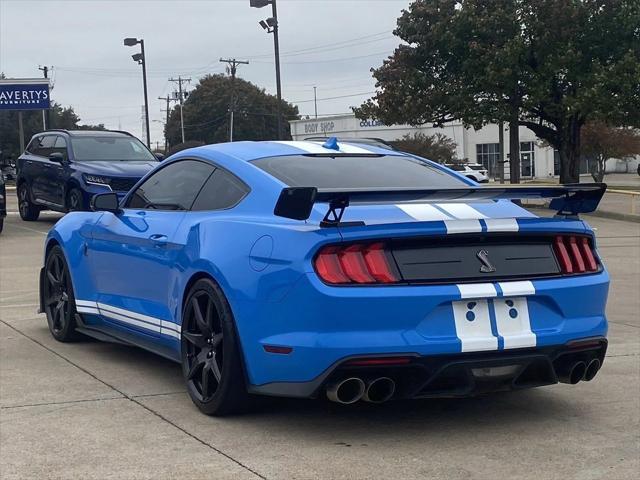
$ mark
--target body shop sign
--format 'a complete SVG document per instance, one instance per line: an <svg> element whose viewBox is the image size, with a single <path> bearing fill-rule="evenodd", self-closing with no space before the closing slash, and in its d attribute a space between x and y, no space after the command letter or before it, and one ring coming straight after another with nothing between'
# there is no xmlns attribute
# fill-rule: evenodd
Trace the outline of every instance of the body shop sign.
<svg viewBox="0 0 640 480"><path fill-rule="evenodd" d="M2 80L0 83L0 110L41 110L50 108L49 83L35 80Z"/></svg>

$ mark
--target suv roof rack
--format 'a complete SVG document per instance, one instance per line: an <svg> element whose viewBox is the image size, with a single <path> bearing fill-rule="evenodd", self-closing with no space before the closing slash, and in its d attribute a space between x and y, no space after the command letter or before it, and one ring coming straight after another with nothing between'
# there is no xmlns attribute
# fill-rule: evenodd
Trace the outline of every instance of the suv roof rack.
<svg viewBox="0 0 640 480"><path fill-rule="evenodd" d="M56 132L64 133L72 135L78 132L90 132L99 134L102 133L118 133L129 136L134 136L130 132L119 130L112 130L108 129L102 130L84 129L78 128L80 129L47 129L41 132L36 133L38 134Z"/></svg>

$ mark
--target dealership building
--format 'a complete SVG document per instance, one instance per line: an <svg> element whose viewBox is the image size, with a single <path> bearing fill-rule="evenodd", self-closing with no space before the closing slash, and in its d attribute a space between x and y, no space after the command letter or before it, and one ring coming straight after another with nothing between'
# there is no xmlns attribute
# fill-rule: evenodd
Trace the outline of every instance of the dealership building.
<svg viewBox="0 0 640 480"><path fill-rule="evenodd" d="M408 125L386 125L378 121L357 119L353 114L290 121L292 140L302 140L312 137L322 136L326 137L335 136L341 137L374 138L390 141L401 139L405 135L420 132L430 136L440 132L456 142L456 156L461 159L468 159L469 163L483 164L488 170L491 177L495 178L499 177L499 125L489 124L478 130L467 128L460 122L452 122L439 129L428 126L413 127ZM519 132L520 143L521 173L522 179L533 178L543 179L559 175L559 154L553 148L543 144L532 131L525 127L520 127ZM612 159L607 164L607 172L617 172L634 171L637 161L627 166L627 162ZM591 171L588 159L582 159L580 167L581 174L587 174ZM508 131L505 124L504 133L505 159L508 159L509 150ZM505 164L505 176L508 177L509 166Z"/></svg>

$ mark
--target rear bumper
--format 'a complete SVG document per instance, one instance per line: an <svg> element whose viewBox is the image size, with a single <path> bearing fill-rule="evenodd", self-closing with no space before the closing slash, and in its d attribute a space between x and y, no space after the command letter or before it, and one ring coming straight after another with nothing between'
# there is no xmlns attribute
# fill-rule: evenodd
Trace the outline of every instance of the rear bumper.
<svg viewBox="0 0 640 480"><path fill-rule="evenodd" d="M277 300L260 302L235 298L231 300L244 354L249 384L257 387L268 384L312 382L345 359L355 356L408 355L423 357L489 352L506 355L518 349L556 347L577 339L606 337L608 328L605 311L609 280L607 271L595 274L522 282L505 282L483 284L376 287L331 287L324 284L313 274L305 274ZM291 351L286 354L268 352L270 346L287 347ZM464 331L468 326L473 328L477 325L480 331ZM510 316L514 307L517 311L516 318ZM529 290L520 288L524 283Z"/></svg>
<svg viewBox="0 0 640 480"><path fill-rule="evenodd" d="M563 372L576 363L583 362L586 366L596 359L602 366L608 344L603 336L569 342L565 345L516 350L509 352L490 352L429 356L409 355L407 364L392 366L353 366L349 365L356 357L347 358L331 366L326 372L309 382L280 382L250 387L251 393L265 395L310 398L319 397L324 391L326 386L345 378L356 377L366 380L381 377L392 378L396 385L394 398L413 399L417 398L466 397L493 392L523 389L555 384L563 380Z"/></svg>

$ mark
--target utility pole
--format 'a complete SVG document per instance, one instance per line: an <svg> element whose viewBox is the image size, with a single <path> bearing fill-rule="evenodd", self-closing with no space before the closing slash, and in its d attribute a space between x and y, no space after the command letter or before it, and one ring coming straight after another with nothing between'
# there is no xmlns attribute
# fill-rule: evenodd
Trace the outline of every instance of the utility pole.
<svg viewBox="0 0 640 480"><path fill-rule="evenodd" d="M47 130L47 127L51 128L50 121L50 109L48 110L44 110L42 111L43 125L43 130ZM48 79L49 66L44 66L43 67L39 67L37 68L43 72L43 78Z"/></svg>
<svg viewBox="0 0 640 480"><path fill-rule="evenodd" d="M238 64L243 64L247 65L250 63L248 61L244 61L236 60L235 58L231 59L226 59L220 58L220 62L229 64L228 65L229 72L231 76L231 90L230 109L229 107L230 114L230 118L229 141L233 143L234 122L235 100L235 81Z"/></svg>
<svg viewBox="0 0 640 480"><path fill-rule="evenodd" d="M170 78L169 81L178 83L178 96L180 112L181 128L181 133L182 143L186 142L185 141L184 125L183 110L183 105L184 97L182 85L184 81L184 83L189 83L191 80L191 78L182 78L180 75L177 79L173 78Z"/></svg>
<svg viewBox="0 0 640 480"><path fill-rule="evenodd" d="M505 163L504 156L504 124L501 120L498 124L499 132L499 151L498 168L499 178L500 184L504 184L504 167Z"/></svg>
<svg viewBox="0 0 640 480"><path fill-rule="evenodd" d="M166 112L165 131L165 145L164 149L165 151L165 155L168 151L168 134L167 130L169 121L170 113L170 105L171 99L169 94L167 94L166 98L164 97L158 97L159 100L165 100L166 102L166 110L163 110Z"/></svg>
<svg viewBox="0 0 640 480"><path fill-rule="evenodd" d="M314 103L315 115L315 119L319 118L318 117L317 102L317 87L315 86L313 87L314 91Z"/></svg>

